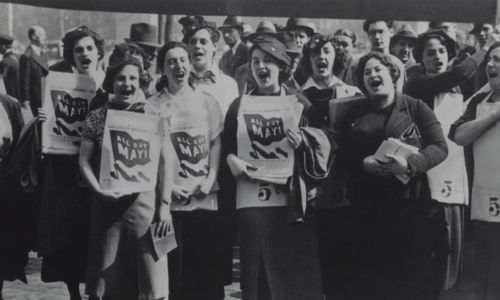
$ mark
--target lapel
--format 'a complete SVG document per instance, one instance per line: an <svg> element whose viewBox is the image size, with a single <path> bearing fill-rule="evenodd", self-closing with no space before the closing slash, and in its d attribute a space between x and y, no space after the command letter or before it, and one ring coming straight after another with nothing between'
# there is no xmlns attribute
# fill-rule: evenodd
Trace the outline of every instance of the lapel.
<svg viewBox="0 0 500 300"><path fill-rule="evenodd" d="M408 105L404 95L396 91L395 98L395 106L390 115L385 129L385 135L388 137L394 137L398 138L413 122L412 118L410 117L410 113L407 105Z"/></svg>
<svg viewBox="0 0 500 300"><path fill-rule="evenodd" d="M246 46L245 47L241 41L237 48L235 53L232 58L234 62L240 59L244 56L244 53Z"/></svg>
<svg viewBox="0 0 500 300"><path fill-rule="evenodd" d="M49 70L48 63L42 59L41 55L37 55L32 48L28 46L28 49L25 51L29 51L28 53L31 58L46 72L50 71Z"/></svg>

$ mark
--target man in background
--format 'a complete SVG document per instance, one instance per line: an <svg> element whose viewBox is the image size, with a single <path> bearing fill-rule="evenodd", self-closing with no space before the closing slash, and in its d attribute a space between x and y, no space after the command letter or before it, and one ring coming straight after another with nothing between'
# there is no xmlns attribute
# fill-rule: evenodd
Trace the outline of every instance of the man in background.
<svg viewBox="0 0 500 300"><path fill-rule="evenodd" d="M225 20L223 25L218 28L223 34L223 39L230 49L224 53L219 63L219 67L223 73L233 78L238 67L248 62L249 58L249 48L241 42L241 35L243 31L243 23L241 17L235 16L228 16Z"/></svg>
<svg viewBox="0 0 500 300"><path fill-rule="evenodd" d="M0 74L2 75L6 92L9 95L17 99L20 99L19 78L19 58L13 51L12 46L14 41L13 37L6 35L0 35L0 53L4 56L0 63Z"/></svg>

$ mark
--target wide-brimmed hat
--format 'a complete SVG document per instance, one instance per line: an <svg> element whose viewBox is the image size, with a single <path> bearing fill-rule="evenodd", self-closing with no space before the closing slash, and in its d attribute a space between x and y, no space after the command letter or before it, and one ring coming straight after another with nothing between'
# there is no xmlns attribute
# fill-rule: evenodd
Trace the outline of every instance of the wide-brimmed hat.
<svg viewBox="0 0 500 300"><path fill-rule="evenodd" d="M267 35L262 35L257 37L252 41L253 45L250 51L251 54L254 50L258 48L270 55L287 66L290 66L291 60L290 56L287 53L287 49L285 45L280 41L274 37Z"/></svg>
<svg viewBox="0 0 500 300"><path fill-rule="evenodd" d="M132 42L141 45L158 48L161 46L158 42L158 30L156 26L146 23L135 23L131 25L130 32L130 38L125 39L126 42Z"/></svg>
<svg viewBox="0 0 500 300"><path fill-rule="evenodd" d="M231 16L227 16L223 23L223 25L219 27L219 30L223 31L228 29L231 28L236 28L241 31L243 31L243 22L241 17L239 16L229 15Z"/></svg>
<svg viewBox="0 0 500 300"><path fill-rule="evenodd" d="M457 52L458 46L457 42L453 39L441 29L433 29L423 33L418 36L416 46L413 51L414 57L417 62L421 62L426 41L432 38L437 38L441 40L444 44L447 50L449 59L451 59L456 56Z"/></svg>
<svg viewBox="0 0 500 300"><path fill-rule="evenodd" d="M301 49L298 48L296 40L296 36L293 32L287 31L282 31L275 34L274 37L284 44L287 50L285 51L289 54L296 54L298 55L302 53Z"/></svg>
<svg viewBox="0 0 500 300"><path fill-rule="evenodd" d="M254 33L250 34L249 37L250 42L258 36L263 34L266 35L272 35L276 34L276 30L274 24L270 21L263 21L259 23Z"/></svg>
<svg viewBox="0 0 500 300"><path fill-rule="evenodd" d="M3 34L0 34L0 45L5 45L9 46L13 44L14 38L11 36Z"/></svg>
<svg viewBox="0 0 500 300"><path fill-rule="evenodd" d="M252 25L245 23L242 24L243 29L241 35L242 38L249 38L253 31Z"/></svg>
<svg viewBox="0 0 500 300"><path fill-rule="evenodd" d="M412 29L410 25L404 24L403 24L394 35L391 39L390 43L391 45L397 43L397 41L401 38L405 38L414 41L416 44L418 38L416 32Z"/></svg>
<svg viewBox="0 0 500 300"><path fill-rule="evenodd" d="M305 19L299 18L289 18L288 20L285 28L282 29L285 31L290 31L294 29L302 29L310 36L312 36L315 32L315 28L313 27L313 23L309 22L308 23Z"/></svg>

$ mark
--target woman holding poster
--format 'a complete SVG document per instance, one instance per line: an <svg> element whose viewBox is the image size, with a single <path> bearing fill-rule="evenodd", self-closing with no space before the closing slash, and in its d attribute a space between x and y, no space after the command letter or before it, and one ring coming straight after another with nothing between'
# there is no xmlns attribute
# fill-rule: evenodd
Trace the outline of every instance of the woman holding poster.
<svg viewBox="0 0 500 300"><path fill-rule="evenodd" d="M102 87L114 97L102 107L91 112L86 119L83 129L79 163L82 174L94 192L92 203L86 290L91 299L163 299L168 296L167 262L165 258L156 256L149 231L151 225L155 219L165 220L168 216L168 208L166 203L156 196L154 185L156 177L158 160L154 167L154 150L159 149L159 145L153 144L148 138L152 129L142 130L141 126L154 117L146 102L138 100L139 89L139 78L142 65L136 58L126 57L113 62L108 68ZM129 115L132 121L119 128L105 131L105 125L112 121L109 116L120 113ZM149 189L141 192L122 192L104 187L105 182L124 185L137 186L140 181ZM106 174L102 173L103 167L113 165L113 171ZM126 117L113 122L126 122ZM99 158L104 155L108 157L107 161ZM113 160L108 159L110 154L114 155ZM144 113L152 115L146 117ZM154 186L149 187L148 182Z"/></svg>
<svg viewBox="0 0 500 300"><path fill-rule="evenodd" d="M368 96L370 105L366 106L347 122L349 126L343 134L342 146L337 162L347 174L347 196L350 201L354 216L351 230L354 242L353 251L355 259L352 268L348 291L353 299L438 299L439 289L433 289L439 280L435 270L435 246L432 239L436 232L430 228L437 228L432 222L440 219L432 218L434 211L430 195L425 172L437 165L445 159L447 154L447 145L440 125L431 109L423 102L397 92L395 86L400 74L397 67L389 56L378 52L371 52L360 59L357 75L362 89ZM378 155L379 146L390 137L407 146L415 151L405 157L384 153Z"/></svg>
<svg viewBox="0 0 500 300"><path fill-rule="evenodd" d="M471 216L474 221L475 245L476 278L475 299L480 300L487 300L500 299L500 252L500 193L499 189L500 183L500 162L498 155L500 136L500 42L495 42L486 53L486 73L491 91L479 93L472 97L463 115L450 126L449 138L459 145L471 145L474 159L473 182L471 201Z"/></svg>
<svg viewBox="0 0 500 300"><path fill-rule="evenodd" d="M167 137L163 146L165 154L170 186L162 187L172 191L171 203L170 207L179 251L178 269L180 278L172 280L180 286L172 286L172 294L178 299L193 299L220 300L224 298L223 247L222 240L225 229L222 225L219 209L217 177L220 163L221 135L223 124L223 116L218 102L209 94L190 84L191 63L187 48L184 44L177 42L168 42L159 50L158 65L163 74L163 88L159 93L148 99L161 113L162 117L167 120Z"/></svg>
<svg viewBox="0 0 500 300"><path fill-rule="evenodd" d="M78 165L77 147L67 137L79 139L81 125L88 113L89 103L94 94L84 97L76 92L70 92L51 87L50 98L43 101L51 101L50 105L44 104L44 109L39 109L40 120L50 124L53 120L47 120L48 114L47 106L53 108L55 122L53 127L49 125L49 135L59 137L76 150L72 153L51 153L45 155L43 173L44 183L41 191L40 212L38 231L38 254L43 257L42 264L41 279L45 282L54 282L61 281L66 283L71 299L75 300L80 299L79 283L85 283L90 205L90 190L82 180ZM100 87L104 78L104 73L99 63L104 54L104 40L95 32L83 26L67 31L63 39L63 59L50 67L49 77L56 72L81 74L91 76L82 81L90 83L89 90L95 91L96 87ZM76 81L80 80L65 75L61 78L70 77Z"/></svg>
<svg viewBox="0 0 500 300"><path fill-rule="evenodd" d="M290 58L286 53L287 49L281 42L271 36L261 36L254 39L254 44L250 51L250 67L258 87L232 103L226 116L222 138L223 150L222 156L228 164L221 170L224 180L223 191L224 199L236 199L241 257L241 287L244 299L271 299L281 300L322 299L320 266L315 222L308 214L309 205L301 192L305 192L300 185L301 179L305 179L308 183L314 182L312 178L298 176L303 165L309 166L312 162L305 163L301 160L305 152L322 152L325 158L330 157L333 147L321 127L321 123L310 103L301 95L288 92L282 84L290 65ZM314 131L322 142L314 150L306 138L308 132Z"/></svg>

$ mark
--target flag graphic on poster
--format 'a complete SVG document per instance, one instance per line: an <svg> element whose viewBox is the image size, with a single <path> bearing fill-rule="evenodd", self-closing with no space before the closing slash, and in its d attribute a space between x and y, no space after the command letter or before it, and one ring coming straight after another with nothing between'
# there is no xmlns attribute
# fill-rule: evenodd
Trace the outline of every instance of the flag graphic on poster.
<svg viewBox="0 0 500 300"><path fill-rule="evenodd" d="M42 132L42 153L67 154L78 154L81 137L80 138L83 123L88 112L90 102L95 95L96 91L96 85L94 79L87 75L70 73L50 72L48 76L43 79L43 96L42 103L44 111L47 117L47 121L43 123Z"/></svg>
<svg viewBox="0 0 500 300"><path fill-rule="evenodd" d="M102 188L106 190L125 192L138 192L154 190L156 184L160 150L160 144L159 117L132 112L124 111L108 110L106 120L102 146L100 176L100 183Z"/></svg>
<svg viewBox="0 0 500 300"><path fill-rule="evenodd" d="M246 95L242 97L238 119L238 156L258 169L250 174L253 178L280 184L284 184L288 178L292 175L294 159L294 150L287 139L286 132L287 129L297 130L298 125L298 121L300 117L302 105L298 103L296 96L250 96Z"/></svg>

